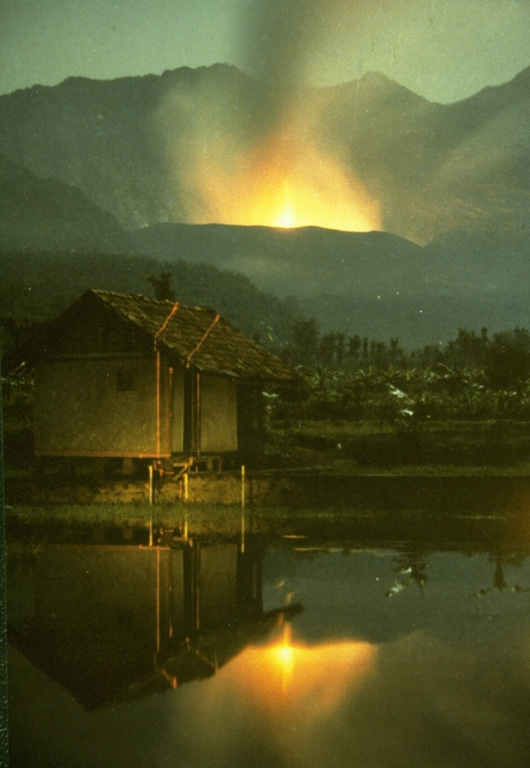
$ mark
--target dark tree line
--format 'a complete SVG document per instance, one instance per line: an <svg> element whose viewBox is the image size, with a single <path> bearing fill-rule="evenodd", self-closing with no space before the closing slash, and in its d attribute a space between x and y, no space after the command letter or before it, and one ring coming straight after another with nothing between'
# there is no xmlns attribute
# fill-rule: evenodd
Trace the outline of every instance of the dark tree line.
<svg viewBox="0 0 530 768"><path fill-rule="evenodd" d="M392 338L387 342L362 337L356 334L351 336L341 332L331 332L320 335L318 324L314 319L302 319L293 324L291 341L287 346L283 354L291 364L307 368L316 367L328 367L343 370L355 370L360 367L370 367L383 368L392 365L406 365L407 357L397 338Z"/></svg>
<svg viewBox="0 0 530 768"><path fill-rule="evenodd" d="M510 388L517 389L524 385L530 377L530 332L526 329L517 327L513 330L494 333L491 337L485 326L478 332L460 329L455 338L442 345L427 345L423 349L406 352L401 346L398 338L394 337L387 342L339 332L320 334L317 321L310 319L297 321L292 327L292 337L284 352L285 358L292 364L306 369L317 368L328 368L344 371L356 371L363 369L387 370L391 368L419 368L432 371L447 369L477 369L483 371L490 386L496 389Z"/></svg>
<svg viewBox="0 0 530 768"><path fill-rule="evenodd" d="M297 418L395 420L411 421L429 419L443 420L530 419L530 332L522 328L490 334L485 327L478 332L460 329L455 338L442 345L430 345L418 350L406 352L395 337L386 342L339 333L320 334L315 320L303 320L294 324L291 342L285 350L285 358L300 370L302 383L294 395L285 399L283 414Z"/></svg>

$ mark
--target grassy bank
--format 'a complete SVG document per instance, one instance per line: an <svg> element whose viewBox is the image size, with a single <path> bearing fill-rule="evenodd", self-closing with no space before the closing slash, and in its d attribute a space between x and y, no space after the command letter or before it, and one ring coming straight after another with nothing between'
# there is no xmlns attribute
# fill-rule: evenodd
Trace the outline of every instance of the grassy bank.
<svg viewBox="0 0 530 768"><path fill-rule="evenodd" d="M245 535L256 534L269 540L288 539L300 540L300 547L315 542L339 542L341 546L349 542L362 542L373 544L395 541L452 542L481 542L488 547L505 540L530 543L530 525L526 524L526 511L517 505L483 507L479 504L464 508L457 506L453 508L424 505L399 505L394 508L375 505L318 508L268 507L246 508L244 518ZM10 508L6 511L6 533L8 554L19 547L32 549L47 543L106 544L126 544L147 545L151 528L154 544L172 544L187 534L189 538L241 540L242 508L236 505L213 505L209 504L171 505L125 504L111 504L61 505L22 505Z"/></svg>
<svg viewBox="0 0 530 768"><path fill-rule="evenodd" d="M514 421L417 421L394 423L375 421L297 420L278 422L268 428L264 456L248 462L248 470L302 470L344 476L387 475L402 476L530 476L530 422ZM31 430L26 426L17 429L12 426L4 432L5 465L4 474L6 481L37 481L43 484L61 483L74 476L78 483L91 484L100 480L94 477L94 462L89 459L34 459ZM116 460L115 478L119 473L120 461Z"/></svg>
<svg viewBox="0 0 530 768"><path fill-rule="evenodd" d="M32 530L37 538L54 527L74 533L82 533L83 527L92 532L104 527L123 530L134 529L148 531L151 525L158 531L183 531L186 523L191 528L203 531L209 526L214 531L224 531L229 532L236 520L240 521L241 512L239 508L221 505L172 505L140 503L102 503L96 504L17 505L6 509L6 532L8 537L20 527L25 527ZM241 527L239 521L237 531Z"/></svg>
<svg viewBox="0 0 530 768"><path fill-rule="evenodd" d="M337 421L301 420L277 425L269 434L268 462L277 466L284 465L312 466L343 474L470 475L530 475L530 423L518 421L405 421L397 423L370 421Z"/></svg>
<svg viewBox="0 0 530 768"><path fill-rule="evenodd" d="M166 533L184 534L217 537L237 537L241 535L242 515L245 521L245 531L267 535L294 535L299 524L303 527L311 519L311 528L315 525L323 530L328 525L339 519L350 520L381 515L376 511L339 512L335 509L297 510L286 508L246 508L243 513L241 506L233 505L191 504L186 506L113 503L109 504L63 505L44 506L32 505L17 505L6 510L6 531L8 540L17 538L20 533L36 542L47 539L52 531L60 531L62 536L81 537L88 532L92 539L104 530L114 529L125 534L125 541L132 530L148 532L152 524L156 536Z"/></svg>

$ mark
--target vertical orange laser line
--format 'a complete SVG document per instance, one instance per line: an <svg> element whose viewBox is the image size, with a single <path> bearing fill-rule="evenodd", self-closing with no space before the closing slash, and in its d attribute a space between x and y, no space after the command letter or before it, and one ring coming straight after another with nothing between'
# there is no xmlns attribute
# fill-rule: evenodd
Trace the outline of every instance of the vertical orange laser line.
<svg viewBox="0 0 530 768"><path fill-rule="evenodd" d="M155 385L156 389L155 394L156 422L156 454L157 458L160 457L161 441L161 415L160 411L161 407L161 395L160 391L161 383L161 373L160 369L161 365L160 358L160 353L158 349L156 349L156 381Z"/></svg>
<svg viewBox="0 0 530 768"><path fill-rule="evenodd" d="M161 547L157 546L156 551L156 651L158 655L160 648L160 548Z"/></svg>

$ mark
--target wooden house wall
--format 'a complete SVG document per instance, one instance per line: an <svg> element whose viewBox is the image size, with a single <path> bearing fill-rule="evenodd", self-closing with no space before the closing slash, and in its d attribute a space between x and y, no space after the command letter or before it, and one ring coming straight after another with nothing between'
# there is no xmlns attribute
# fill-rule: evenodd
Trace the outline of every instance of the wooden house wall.
<svg viewBox="0 0 530 768"><path fill-rule="evenodd" d="M49 359L38 367L36 372L35 451L37 455L147 456L166 455L183 448L183 372L179 369L174 370L171 379L173 396L170 404L170 380L168 367L162 359L160 366L160 396L158 401L156 395L157 372L155 355L145 356L94 357L62 358ZM157 420L157 401L159 405L159 416Z"/></svg>
<svg viewBox="0 0 530 768"><path fill-rule="evenodd" d="M114 312L94 301L73 307L63 318L36 372L35 455L151 457L190 453L259 452L262 424L255 387L223 376L188 371L153 349L153 340L131 323L118 319Z"/></svg>
<svg viewBox="0 0 530 768"><path fill-rule="evenodd" d="M202 374L200 378L200 448L202 452L230 452L238 450L237 405L237 394L236 383L231 379L224 377Z"/></svg>
<svg viewBox="0 0 530 768"><path fill-rule="evenodd" d="M179 366L171 368L171 375L169 372L169 367L162 364L162 400L164 403L164 393L167 384L167 400L168 404L167 421L167 433L170 437L166 440L166 444L162 438L162 444L167 446L168 452L173 453L182 453L184 449L185 419L185 376L184 369ZM165 406L162 409L162 424L164 422Z"/></svg>
<svg viewBox="0 0 530 768"><path fill-rule="evenodd" d="M264 420L264 405L261 385L257 384L241 384L238 388L238 439L239 451L246 456L255 456L261 454L263 450Z"/></svg>

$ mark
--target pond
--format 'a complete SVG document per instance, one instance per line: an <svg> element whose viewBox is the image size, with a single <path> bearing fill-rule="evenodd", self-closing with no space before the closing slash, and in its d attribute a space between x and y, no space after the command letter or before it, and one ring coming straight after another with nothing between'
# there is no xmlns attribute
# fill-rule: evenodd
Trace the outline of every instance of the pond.
<svg viewBox="0 0 530 768"><path fill-rule="evenodd" d="M510 542L462 543L420 541L325 543L295 537L274 542L247 540L243 553L239 542L178 542L170 547L48 545L10 565L8 576L10 749L12 764L28 766L268 766L300 766L409 767L527 766L530 743L530 549Z"/></svg>

